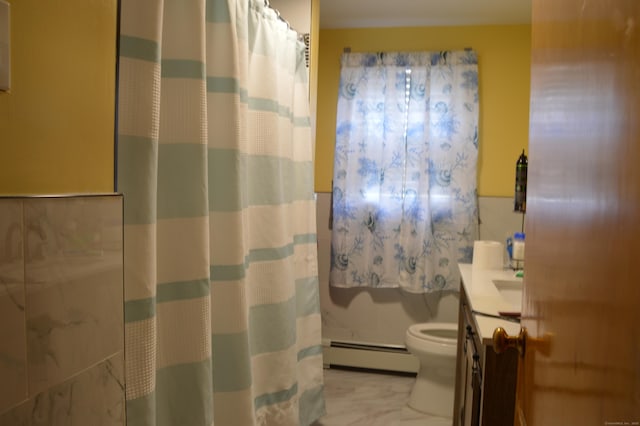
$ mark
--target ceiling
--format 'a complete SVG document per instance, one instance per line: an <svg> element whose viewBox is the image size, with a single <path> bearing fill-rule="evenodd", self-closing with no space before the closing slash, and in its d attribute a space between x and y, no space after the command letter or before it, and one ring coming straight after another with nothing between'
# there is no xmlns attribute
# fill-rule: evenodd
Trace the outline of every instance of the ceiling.
<svg viewBox="0 0 640 426"><path fill-rule="evenodd" d="M320 29L341 28L428 26L524 24L531 22L531 0L320 0Z"/></svg>

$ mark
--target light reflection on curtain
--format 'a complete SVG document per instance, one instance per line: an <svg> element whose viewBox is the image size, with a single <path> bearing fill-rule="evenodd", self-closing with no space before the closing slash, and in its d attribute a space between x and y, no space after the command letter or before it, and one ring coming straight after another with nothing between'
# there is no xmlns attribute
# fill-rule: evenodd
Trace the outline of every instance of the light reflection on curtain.
<svg viewBox="0 0 640 426"><path fill-rule="evenodd" d="M459 284L458 261L470 262L477 224L476 169L478 149L478 75L476 54L472 51L451 51L405 53L345 53L342 57L341 76L338 103L333 191L333 213L331 285L341 287L398 287L415 293L457 289Z"/></svg>

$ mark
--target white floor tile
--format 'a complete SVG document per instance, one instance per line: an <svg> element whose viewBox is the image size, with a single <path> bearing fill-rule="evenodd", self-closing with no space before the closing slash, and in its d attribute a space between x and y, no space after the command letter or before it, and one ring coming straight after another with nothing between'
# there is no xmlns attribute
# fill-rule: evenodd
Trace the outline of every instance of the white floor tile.
<svg viewBox="0 0 640 426"><path fill-rule="evenodd" d="M356 426L360 425L375 426L451 426L451 419L444 419L423 414L411 409L406 405L409 399L409 395L415 380L412 376L367 372L332 368L324 370L325 394L327 414L311 426Z"/></svg>

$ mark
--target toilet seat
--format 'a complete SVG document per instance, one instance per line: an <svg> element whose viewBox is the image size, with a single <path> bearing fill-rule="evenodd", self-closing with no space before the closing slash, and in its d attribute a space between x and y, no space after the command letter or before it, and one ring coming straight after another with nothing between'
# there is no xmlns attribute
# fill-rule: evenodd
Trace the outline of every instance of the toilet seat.
<svg viewBox="0 0 640 426"><path fill-rule="evenodd" d="M412 346L427 352L442 355L455 356L457 347L457 324L451 323L420 323L409 326L406 335L406 342L407 346Z"/></svg>

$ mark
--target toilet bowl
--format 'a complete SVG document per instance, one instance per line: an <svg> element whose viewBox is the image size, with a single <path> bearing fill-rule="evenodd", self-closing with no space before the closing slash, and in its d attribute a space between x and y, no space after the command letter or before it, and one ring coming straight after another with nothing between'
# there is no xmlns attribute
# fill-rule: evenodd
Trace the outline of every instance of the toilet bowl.
<svg viewBox="0 0 640 426"><path fill-rule="evenodd" d="M457 345L457 324L449 323L421 323L410 326L406 332L405 343L408 351L418 358L419 364L419 369L408 405L414 410L436 416L451 418L453 414L454 391Z"/></svg>

